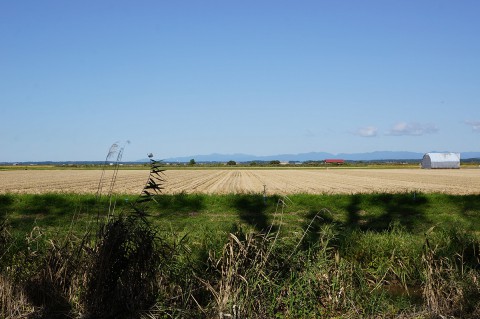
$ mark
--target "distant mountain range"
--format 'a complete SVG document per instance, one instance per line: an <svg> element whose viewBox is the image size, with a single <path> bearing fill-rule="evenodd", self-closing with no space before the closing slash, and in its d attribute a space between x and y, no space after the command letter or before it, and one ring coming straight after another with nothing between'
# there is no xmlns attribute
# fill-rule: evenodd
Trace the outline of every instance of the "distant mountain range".
<svg viewBox="0 0 480 319"><path fill-rule="evenodd" d="M411 152L403 151L399 152L391 151L375 151L377 152L357 153L345 153L335 154L323 152L315 152L295 154L283 154L267 156L259 156L239 153L233 154L223 154L215 153L207 155L195 155L189 156L168 158L162 159L165 162L189 162L192 158L197 162L225 162L232 160L239 162L258 161L269 161L273 160L286 161L297 161L301 162L308 161L317 161L327 159L340 159L356 161L394 160L422 160L424 153ZM480 158L480 152L461 152L461 159ZM141 162L145 162L149 159L142 159Z"/></svg>
<svg viewBox="0 0 480 319"><path fill-rule="evenodd" d="M165 158L154 158L167 163L187 163L192 159L199 163L204 162L227 162L231 160L238 162L267 161L278 160L282 162L295 161L293 162L320 161L327 159L341 159L349 161L399 161L403 160L408 161L420 161L423 157L424 153L411 152L377 151L376 152L356 153L345 153L335 154L324 152L315 152L295 154L283 154L267 156L259 156L239 153L233 154L223 154L215 153L208 155L195 155L179 157ZM27 165L103 165L105 161L29 161L27 162L0 162L0 165L18 164ZM461 152L461 160L474 159L480 159L480 152ZM121 163L125 165L132 164L145 163L151 161L147 158L134 161Z"/></svg>

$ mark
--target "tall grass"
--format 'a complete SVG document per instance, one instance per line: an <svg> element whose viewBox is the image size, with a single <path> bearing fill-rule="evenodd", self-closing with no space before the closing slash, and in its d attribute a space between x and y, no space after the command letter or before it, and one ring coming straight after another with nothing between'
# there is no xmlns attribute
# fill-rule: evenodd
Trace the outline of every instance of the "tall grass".
<svg viewBox="0 0 480 319"><path fill-rule="evenodd" d="M480 256L479 252L480 246L478 239L463 231L455 228L454 229L442 230L426 240L422 257L424 280L423 293L427 308L432 313L439 316L448 316L468 318L480 318Z"/></svg>
<svg viewBox="0 0 480 319"><path fill-rule="evenodd" d="M161 247L157 247L156 235L152 228L141 220L129 216L121 217L111 219L100 227L96 242L87 259L89 263L86 270L85 292L81 298L88 318L130 318L147 309L155 303L158 286L156 279L162 251Z"/></svg>
<svg viewBox="0 0 480 319"><path fill-rule="evenodd" d="M340 223L326 223L322 212L309 221L303 232L293 232L283 224L288 213L288 206L281 206L283 216L272 217L272 227L261 231L243 224L225 233L206 233L198 243L198 237L192 238L170 231L169 235L162 235L142 218L135 218L127 214L111 218L89 237L50 238L37 227L19 245L5 232L0 282L1 318L15 318L30 316L40 318L234 318L304 318L413 317L434 318L444 316L475 318L479 310L476 301L480 296L478 260L480 240L475 235L460 229L434 228L422 238L395 224L383 231L348 230Z"/></svg>

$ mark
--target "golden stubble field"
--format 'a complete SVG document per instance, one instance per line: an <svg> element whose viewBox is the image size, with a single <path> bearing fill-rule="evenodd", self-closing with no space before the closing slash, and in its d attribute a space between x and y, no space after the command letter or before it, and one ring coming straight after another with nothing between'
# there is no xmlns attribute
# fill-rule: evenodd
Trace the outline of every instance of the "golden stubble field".
<svg viewBox="0 0 480 319"><path fill-rule="evenodd" d="M222 169L168 170L164 172L166 181L164 194L173 194L182 192L191 193L223 194L230 193L262 193L265 185L268 194L291 194L298 193L321 194L347 194L381 192L392 193L416 191L429 193L434 192L453 194L480 194L480 169L438 170L406 169L335 169ZM11 193L22 193L39 194L52 192L61 193L97 193L102 174L101 170L9 170L0 172L0 194ZM139 194L147 180L149 172L145 170L119 170L114 189L114 193ZM102 193L108 192L113 172L107 170L103 180Z"/></svg>

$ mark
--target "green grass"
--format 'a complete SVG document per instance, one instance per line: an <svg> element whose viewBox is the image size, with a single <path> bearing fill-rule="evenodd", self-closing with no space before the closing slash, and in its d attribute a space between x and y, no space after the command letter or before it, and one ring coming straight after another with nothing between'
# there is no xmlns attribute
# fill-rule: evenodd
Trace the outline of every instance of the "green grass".
<svg viewBox="0 0 480 319"><path fill-rule="evenodd" d="M145 231L156 236L152 252L160 246L160 255L151 260L162 266L151 270L150 278L160 278L154 285L158 290L156 319L182 314L187 318L216 318L220 312L231 313L233 305L241 305L242 314L251 318L307 318L321 316L326 318L393 317L401 313L411 314L412 319L419 310L423 315L418 318L435 318L438 314L475 318L480 308L469 301L480 298L479 270L480 250L480 195L455 195L414 193L388 194L270 196L264 199L262 194L212 195L182 194L157 196L146 207L148 225ZM110 201L90 195L60 194L32 195L0 194L0 217L7 220L9 233L15 244L0 259L7 272L20 273L12 277L21 284L30 280L47 286L53 284L42 277L46 269L57 273L69 285L55 288L58 292L79 284L75 281L93 275L82 268L71 267L72 277L62 274L64 267L55 268L57 260L81 260L94 266L102 256L90 253L105 243L106 238L93 240L90 248L77 253L69 253L68 247L78 248L87 228L96 234L97 216L106 217ZM135 254L142 253L142 235L134 233L134 238L126 237L125 249L133 245L134 251L127 249L129 262L118 256L132 274L137 274ZM128 213L137 196L116 195L116 213ZM81 289L73 295L65 295L65 304L75 311L81 311L81 296L89 293ZM70 246L57 244L66 241Z"/></svg>
<svg viewBox="0 0 480 319"><path fill-rule="evenodd" d="M317 227L326 224L334 224L347 232L353 230L379 232L387 230L395 223L409 233L421 236L432 226L443 227L454 226L478 234L480 230L480 195L415 194L411 193L397 194L325 195L291 195L285 198L280 196L268 196L264 205L263 195L257 194L233 195L210 195L181 193L174 195L163 195L156 197L156 203L152 202L147 209L152 223L162 230L170 230L195 236L201 236L202 232L198 228L209 227L218 231L227 231L236 225L241 225L251 229L260 230L268 228L275 218L281 218L281 223L276 224L288 232L298 232L304 229L315 215L320 217L312 226ZM0 196L0 216L8 220L14 232L28 232L34 224L54 233L68 230L74 220L87 223L99 213L104 214L108 204L107 198L96 200L95 195L61 194L29 195L6 194ZM127 209L137 197L129 195L116 195L117 212ZM277 207L279 200L284 200L283 215ZM79 227L77 222L74 227Z"/></svg>

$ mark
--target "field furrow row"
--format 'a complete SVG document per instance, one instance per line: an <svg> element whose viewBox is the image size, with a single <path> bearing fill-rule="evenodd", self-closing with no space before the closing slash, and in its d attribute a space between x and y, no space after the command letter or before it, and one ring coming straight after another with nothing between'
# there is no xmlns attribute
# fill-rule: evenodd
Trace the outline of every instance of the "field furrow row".
<svg viewBox="0 0 480 319"><path fill-rule="evenodd" d="M245 169L239 170L229 169L165 170L165 193L243 193L262 193L265 187L268 194L290 194L295 193L328 194L341 193L347 194L381 192L392 193L415 191L431 193L435 192L453 194L480 194L480 169L440 170L400 169ZM92 170L35 170L13 171L0 171L0 193L32 193L36 194L52 192L81 193L96 193L100 188L102 195L110 192L114 180L113 192L120 193L139 194L148 178L148 170L120 170L116 176L110 171Z"/></svg>

